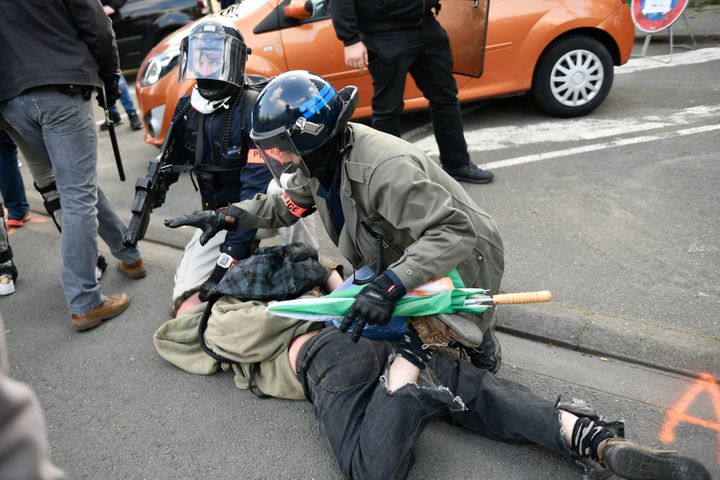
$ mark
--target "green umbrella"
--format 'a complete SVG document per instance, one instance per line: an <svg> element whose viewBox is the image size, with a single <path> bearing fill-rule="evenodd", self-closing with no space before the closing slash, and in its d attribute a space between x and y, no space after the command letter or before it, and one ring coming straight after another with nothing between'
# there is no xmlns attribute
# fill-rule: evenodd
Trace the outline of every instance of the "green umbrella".
<svg viewBox="0 0 720 480"><path fill-rule="evenodd" d="M446 276L423 285L412 291L398 301L393 316L399 317L416 316L423 316L442 313L470 312L479 314L492 307L493 301L485 289L465 287L456 269L454 269ZM313 321L341 320L349 311L357 295L365 286L352 285L346 288L339 289L325 297L307 298L269 303L267 311L275 315Z"/></svg>

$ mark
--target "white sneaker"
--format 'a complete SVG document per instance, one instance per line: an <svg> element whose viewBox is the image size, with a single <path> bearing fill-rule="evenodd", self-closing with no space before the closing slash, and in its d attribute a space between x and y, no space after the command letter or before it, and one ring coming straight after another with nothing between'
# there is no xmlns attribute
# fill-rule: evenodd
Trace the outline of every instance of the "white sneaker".
<svg viewBox="0 0 720 480"><path fill-rule="evenodd" d="M0 296L10 295L15 292L15 288L12 276L5 274L0 275Z"/></svg>
<svg viewBox="0 0 720 480"><path fill-rule="evenodd" d="M95 269L95 273L96 281L98 281L99 282L102 277L104 272L103 271L100 267L96 266Z"/></svg>

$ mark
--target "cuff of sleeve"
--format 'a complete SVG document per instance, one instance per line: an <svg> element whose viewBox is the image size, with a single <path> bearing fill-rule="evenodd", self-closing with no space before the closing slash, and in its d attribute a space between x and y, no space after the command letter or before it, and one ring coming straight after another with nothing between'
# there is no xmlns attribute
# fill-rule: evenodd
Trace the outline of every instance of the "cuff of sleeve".
<svg viewBox="0 0 720 480"><path fill-rule="evenodd" d="M359 35L356 35L350 38L342 40L345 47L350 46L359 42L361 42L361 39Z"/></svg>
<svg viewBox="0 0 720 480"><path fill-rule="evenodd" d="M397 295L399 299L405 295L406 295L407 291L404 285L398 276L392 270L388 269L384 273L396 286L398 291Z"/></svg>

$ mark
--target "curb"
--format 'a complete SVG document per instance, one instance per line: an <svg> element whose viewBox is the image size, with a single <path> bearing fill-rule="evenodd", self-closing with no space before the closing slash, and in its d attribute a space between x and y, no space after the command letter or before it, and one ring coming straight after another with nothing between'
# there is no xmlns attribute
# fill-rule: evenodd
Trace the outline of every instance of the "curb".
<svg viewBox="0 0 720 480"><path fill-rule="evenodd" d="M587 353L613 358L684 375L697 376L701 373L710 373L716 376L720 371L720 340L699 332L661 327L634 319L594 314L590 315L575 307L561 304L508 306L497 310L498 330L513 335L547 342Z"/></svg>

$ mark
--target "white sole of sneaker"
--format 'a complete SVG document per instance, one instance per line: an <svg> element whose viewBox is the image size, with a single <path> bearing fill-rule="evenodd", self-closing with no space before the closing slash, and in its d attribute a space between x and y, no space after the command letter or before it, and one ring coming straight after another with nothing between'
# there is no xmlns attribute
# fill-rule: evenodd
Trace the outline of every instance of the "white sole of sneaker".
<svg viewBox="0 0 720 480"><path fill-rule="evenodd" d="M15 292L15 288L14 284L11 280L9 283L0 283L0 296L4 296L9 295Z"/></svg>

